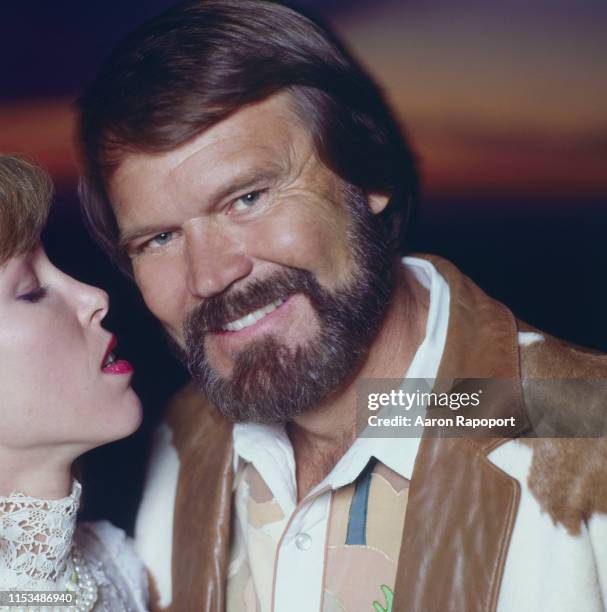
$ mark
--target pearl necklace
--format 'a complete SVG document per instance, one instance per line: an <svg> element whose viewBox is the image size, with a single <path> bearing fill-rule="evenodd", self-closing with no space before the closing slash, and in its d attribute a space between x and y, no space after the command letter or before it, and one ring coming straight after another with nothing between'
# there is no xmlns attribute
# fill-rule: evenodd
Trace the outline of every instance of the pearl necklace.
<svg viewBox="0 0 607 612"><path fill-rule="evenodd" d="M70 580L66 586L66 590L74 594L76 598L77 608L78 612L90 612L95 605L98 595L98 588L87 563L79 549L74 545L71 550L71 555L74 572Z"/></svg>

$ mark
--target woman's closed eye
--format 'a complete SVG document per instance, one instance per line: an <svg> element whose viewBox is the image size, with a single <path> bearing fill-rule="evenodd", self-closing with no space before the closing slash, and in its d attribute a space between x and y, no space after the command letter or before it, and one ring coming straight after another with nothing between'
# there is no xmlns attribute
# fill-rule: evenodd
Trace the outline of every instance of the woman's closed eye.
<svg viewBox="0 0 607 612"><path fill-rule="evenodd" d="M20 301L24 301L30 303L36 303L40 301L47 295L48 291L48 286L38 286L31 290L17 296Z"/></svg>

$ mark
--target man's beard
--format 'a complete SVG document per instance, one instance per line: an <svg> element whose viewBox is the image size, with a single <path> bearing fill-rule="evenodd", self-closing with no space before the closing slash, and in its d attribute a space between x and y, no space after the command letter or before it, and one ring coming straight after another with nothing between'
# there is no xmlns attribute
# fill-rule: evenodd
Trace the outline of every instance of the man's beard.
<svg viewBox="0 0 607 612"><path fill-rule="evenodd" d="M321 286L311 272L288 267L263 280L254 280L238 292L222 294L206 299L189 314L184 326L185 348L182 356L195 382L222 414L234 421L250 421L262 423L284 423L318 404L354 375L364 360L385 316L394 286L394 273L391 252L384 230L376 216L369 211L366 199L360 191L347 188L346 195L350 219L348 237L353 271L346 287L331 292ZM209 363L204 347L207 330L220 330L222 326L279 299L284 300L295 294L302 294L308 298L318 317L320 332L303 346L288 347L278 337L269 334L243 348L235 358L230 377L222 377Z"/></svg>

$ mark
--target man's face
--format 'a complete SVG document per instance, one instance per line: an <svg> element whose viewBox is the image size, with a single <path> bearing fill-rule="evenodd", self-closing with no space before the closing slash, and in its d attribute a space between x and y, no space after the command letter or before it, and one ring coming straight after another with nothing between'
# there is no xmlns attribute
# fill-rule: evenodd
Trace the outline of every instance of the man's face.
<svg viewBox="0 0 607 612"><path fill-rule="evenodd" d="M369 198L345 188L343 182L317 159L311 136L291 108L289 95L283 93L241 110L182 146L161 154L127 153L112 179L110 189L123 241L131 257L135 279L150 310L159 318L174 341L182 349L194 377L222 411L232 418L265 421L286 420L328 395L360 364L382 319L391 289L389 257L369 205L378 213L387 200L377 195Z"/></svg>

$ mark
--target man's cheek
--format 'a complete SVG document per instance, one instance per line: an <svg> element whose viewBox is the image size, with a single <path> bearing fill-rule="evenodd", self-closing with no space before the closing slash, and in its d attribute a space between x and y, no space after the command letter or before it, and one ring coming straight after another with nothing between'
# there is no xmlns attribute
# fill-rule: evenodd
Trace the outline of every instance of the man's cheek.
<svg viewBox="0 0 607 612"><path fill-rule="evenodd" d="M311 271L318 275L320 280L328 280L319 277L329 276L346 261L345 253L340 252L341 241L336 239L335 220L329 217L300 209L299 214L292 214L294 209L287 210L285 206L285 213L275 215L256 227L248 236L246 246L247 252L257 259L291 267Z"/></svg>
<svg viewBox="0 0 607 612"><path fill-rule="evenodd" d="M163 325L174 340L182 345L182 331L185 308L183 296L183 290L176 285L176 276L163 271L152 270L150 266L143 263L133 265L134 278L146 305L151 312Z"/></svg>

